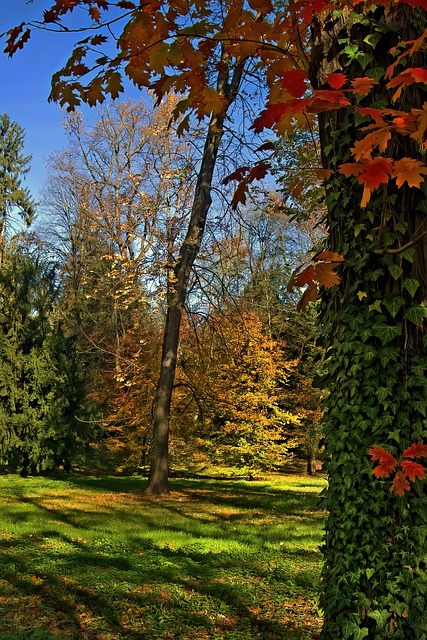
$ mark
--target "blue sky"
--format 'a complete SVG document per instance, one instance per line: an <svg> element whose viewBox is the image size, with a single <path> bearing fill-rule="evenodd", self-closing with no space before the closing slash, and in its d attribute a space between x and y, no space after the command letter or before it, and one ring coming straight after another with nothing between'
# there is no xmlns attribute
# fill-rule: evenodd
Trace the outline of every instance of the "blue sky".
<svg viewBox="0 0 427 640"><path fill-rule="evenodd" d="M0 75L2 91L1 96L0 113L7 113L12 120L20 124L25 129L25 153L32 155L31 170L27 176L24 184L29 187L33 195L37 200L46 178L46 162L50 153L63 147L66 141L61 122L65 118L57 104L48 102L51 76L56 71L61 68L68 58L75 42L84 37L77 34L57 34L34 31L24 49L17 52L11 60L5 53L0 53ZM35 0L31 4L24 0L1 0L0 33L22 22L41 18L44 9L48 8L54 3L49 0ZM138 94L137 90L127 85L126 97L136 98ZM92 110L84 105L81 109L85 117L90 117ZM1 52L4 48L4 40L1 40Z"/></svg>

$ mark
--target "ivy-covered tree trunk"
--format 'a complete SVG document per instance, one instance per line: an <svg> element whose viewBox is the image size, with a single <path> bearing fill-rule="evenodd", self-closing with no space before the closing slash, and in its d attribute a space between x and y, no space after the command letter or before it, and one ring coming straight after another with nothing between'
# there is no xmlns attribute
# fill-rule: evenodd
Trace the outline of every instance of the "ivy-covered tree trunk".
<svg viewBox="0 0 427 640"><path fill-rule="evenodd" d="M324 166L334 171L326 186L330 249L344 255L340 286L322 292L322 345L327 351L327 368L321 384L329 389L324 420L326 460L330 483L323 499L328 515L324 546L324 591L322 602L325 618L321 640L362 639L422 640L427 638L427 578L426 574L427 482L417 479L401 497L390 490L393 477L375 478L368 452L374 444L385 448L398 459L410 444L427 440L427 334L426 330L427 258L427 203L425 183L420 189L406 185L398 189L392 180L375 192L366 208L361 207L362 188L355 178L347 178L335 171L340 164L350 161L350 147L367 132L359 133L361 123L370 124L373 119L354 108L321 114L320 129ZM378 107L392 104L383 73L392 61L388 52L391 46L418 37L426 27L426 13L401 4L386 8L379 7L365 14L332 15L314 28L312 78L319 88L325 87L326 74L346 68L352 78L369 76L379 80L374 99L358 97L359 107ZM424 157L415 140L395 133L384 154L394 159ZM425 99L425 85L408 85L394 107L421 108ZM426 68L424 55L419 53L407 65Z"/></svg>

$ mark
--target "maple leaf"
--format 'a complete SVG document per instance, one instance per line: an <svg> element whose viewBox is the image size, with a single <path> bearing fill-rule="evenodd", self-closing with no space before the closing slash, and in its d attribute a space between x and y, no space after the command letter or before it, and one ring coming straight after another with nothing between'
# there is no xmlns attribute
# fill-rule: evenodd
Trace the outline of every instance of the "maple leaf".
<svg viewBox="0 0 427 640"><path fill-rule="evenodd" d="M392 178L395 178L397 186L401 187L406 181L409 187L415 187L419 188L421 184L425 180L423 176L427 175L427 167L420 161L413 158L406 157L399 160L395 160L393 169Z"/></svg>
<svg viewBox="0 0 427 640"><path fill-rule="evenodd" d="M314 257L311 263L303 268L299 267L293 273L288 283L287 288L290 292L295 286L300 287L307 285L310 287L315 283L328 288L340 283L340 276L334 271L344 259L341 255L335 252L327 251L323 251Z"/></svg>
<svg viewBox="0 0 427 640"><path fill-rule="evenodd" d="M347 81L347 77L342 73L338 72L334 72L329 74L326 79L327 82L332 88L337 90L342 88Z"/></svg>
<svg viewBox="0 0 427 640"><path fill-rule="evenodd" d="M372 459L373 460L378 460L380 464L374 468L373 473L376 477L389 477L392 471L397 467L398 461L387 451L381 447L377 446L373 446L368 452Z"/></svg>
<svg viewBox="0 0 427 640"><path fill-rule="evenodd" d="M350 104L349 100L342 91L323 89L313 91L313 97L307 101L307 111L311 113L319 113L342 108Z"/></svg>
<svg viewBox="0 0 427 640"><path fill-rule="evenodd" d="M309 302L313 302L317 300L319 292L317 286L313 281L306 289L302 296L297 305L297 311L303 311L308 307Z"/></svg>
<svg viewBox="0 0 427 640"><path fill-rule="evenodd" d="M329 169L320 169L316 170L316 177L320 179L324 179L326 180L330 178L333 173L333 171Z"/></svg>
<svg viewBox="0 0 427 640"><path fill-rule="evenodd" d="M223 186L229 184L232 180L241 181L244 177L250 170L250 166L244 166L237 169L232 173L225 178L222 182Z"/></svg>
<svg viewBox="0 0 427 640"><path fill-rule="evenodd" d="M343 256L336 252L331 251L329 250L325 250L314 256L312 260L315 261L319 261L339 263L344 261L345 260Z"/></svg>
<svg viewBox="0 0 427 640"><path fill-rule="evenodd" d="M414 443L403 452L403 456L407 458L412 458L423 457L427 456L427 444L423 444L422 442L417 442L419 443Z"/></svg>
<svg viewBox="0 0 427 640"><path fill-rule="evenodd" d="M398 471L395 476L392 483L389 491L395 493L401 497L406 493L404 492L410 490L410 485L405 475L402 471Z"/></svg>
<svg viewBox="0 0 427 640"><path fill-rule="evenodd" d="M418 478L423 480L425 477L426 468L422 464L414 462L410 460L403 460L401 464L405 474L409 479L409 480L414 481Z"/></svg>
<svg viewBox="0 0 427 640"><path fill-rule="evenodd" d="M296 69L283 72L281 76L281 83L291 95L295 98L301 98L305 93L307 88L306 85L307 76L305 72L300 69Z"/></svg>
<svg viewBox="0 0 427 640"><path fill-rule="evenodd" d="M404 86L415 83L422 83L427 84L427 69L422 68L418 67L412 67L407 69L406 69L397 76L391 80L387 83L387 88L391 88L398 87L396 91L393 95L392 100L395 101L399 98L402 92Z"/></svg>
<svg viewBox="0 0 427 640"><path fill-rule="evenodd" d="M379 83L378 81L372 78L368 77L355 78L352 82L352 92L355 94L365 96L371 91L372 87Z"/></svg>

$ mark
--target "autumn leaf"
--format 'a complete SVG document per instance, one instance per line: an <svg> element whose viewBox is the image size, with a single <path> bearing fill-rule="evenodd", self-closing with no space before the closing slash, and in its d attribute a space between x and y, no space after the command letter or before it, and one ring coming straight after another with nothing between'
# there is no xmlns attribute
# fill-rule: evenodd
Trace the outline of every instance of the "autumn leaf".
<svg viewBox="0 0 427 640"><path fill-rule="evenodd" d="M405 475L410 479L408 480L414 481L418 478L423 480L425 477L426 468L422 464L414 462L410 460L402 460L401 466L404 471Z"/></svg>
<svg viewBox="0 0 427 640"><path fill-rule="evenodd" d="M316 170L316 177L320 179L324 179L326 180L330 178L333 173L333 171L329 169L320 169Z"/></svg>
<svg viewBox="0 0 427 640"><path fill-rule="evenodd" d="M403 456L407 458L412 458L423 457L427 456L427 444L423 444L422 442L417 442L419 443L414 443L403 452Z"/></svg>
<svg viewBox="0 0 427 640"><path fill-rule="evenodd" d="M334 72L329 74L326 79L327 82L332 88L337 90L342 88L347 81L347 77L342 73L338 72Z"/></svg>
<svg viewBox="0 0 427 640"><path fill-rule="evenodd" d="M404 86L415 83L422 83L427 84L427 69L418 67L413 67L406 69L393 79L387 84L387 88L399 87L393 95L392 100L396 101L400 96L404 87Z"/></svg>
<svg viewBox="0 0 427 640"><path fill-rule="evenodd" d="M395 476L392 483L389 491L395 493L401 497L410 489L410 485L405 475L402 471L398 471Z"/></svg>
<svg viewBox="0 0 427 640"><path fill-rule="evenodd" d="M395 160L394 165L393 172L391 177L396 179L396 183L398 187L401 187L406 181L409 187L415 187L419 188L425 179L424 176L427 175L427 168L424 163L413 158L406 157L399 160Z"/></svg>
<svg viewBox="0 0 427 640"><path fill-rule="evenodd" d="M345 259L343 256L336 252L325 250L315 255L312 260L315 261L319 261L339 263L344 261Z"/></svg>
<svg viewBox="0 0 427 640"><path fill-rule="evenodd" d="M96 7L90 7L89 9L89 13L91 17L94 21L99 22L101 18L101 14L99 9Z"/></svg>
<svg viewBox="0 0 427 640"><path fill-rule="evenodd" d="M360 78L357 78L351 82L353 93L359 95L366 96L377 83L378 85L378 81L372 78L368 77L364 77Z"/></svg>
<svg viewBox="0 0 427 640"><path fill-rule="evenodd" d="M297 305L297 311L305 311L309 303L309 302L313 302L317 300L319 292L316 283L311 283L306 289L302 296Z"/></svg>
<svg viewBox="0 0 427 640"><path fill-rule="evenodd" d="M380 464L374 468L373 473L376 477L389 477L391 473L397 466L398 462L389 452L382 448L378 446L373 446L368 452L372 459L373 460L378 460Z"/></svg>
<svg viewBox="0 0 427 640"><path fill-rule="evenodd" d="M307 111L310 113L320 113L342 108L350 104L349 100L342 91L324 89L313 91L313 97L307 101Z"/></svg>
<svg viewBox="0 0 427 640"><path fill-rule="evenodd" d="M281 77L281 83L291 95L295 98L301 98L305 93L307 88L306 85L307 76L305 72L299 69L284 71Z"/></svg>

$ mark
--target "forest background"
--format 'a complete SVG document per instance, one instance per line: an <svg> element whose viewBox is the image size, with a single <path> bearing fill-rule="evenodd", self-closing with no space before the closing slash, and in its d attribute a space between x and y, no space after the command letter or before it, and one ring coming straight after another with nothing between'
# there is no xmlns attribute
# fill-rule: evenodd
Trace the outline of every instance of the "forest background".
<svg viewBox="0 0 427 640"><path fill-rule="evenodd" d="M89 124L79 112L65 116L66 147L52 154L41 202L36 206L24 182L31 160L23 154L24 131L5 114L2 118L1 156L3 173L1 353L2 362L1 463L4 469L27 474L58 468L98 466L108 471L145 472L147 465L168 287L173 285L172 269L190 217L193 190L202 155L203 131L178 137L170 122L179 99L172 95L155 111L149 101L123 101L101 106ZM242 165L245 122L230 124L216 175L211 218L199 256L193 267L181 333L171 417L171 469L198 472L229 467L239 474L252 474L261 469L280 469L293 458L305 460L311 473L316 471L320 434L320 393L310 385L320 351L315 345L315 310L301 315L296 310L297 297L285 288L292 272L321 237L322 190L315 172L318 162L315 136L301 131L284 136L275 158L275 184L253 186L244 205L233 210L222 182L229 172L230 162ZM29 228L17 232L17 218Z"/></svg>

